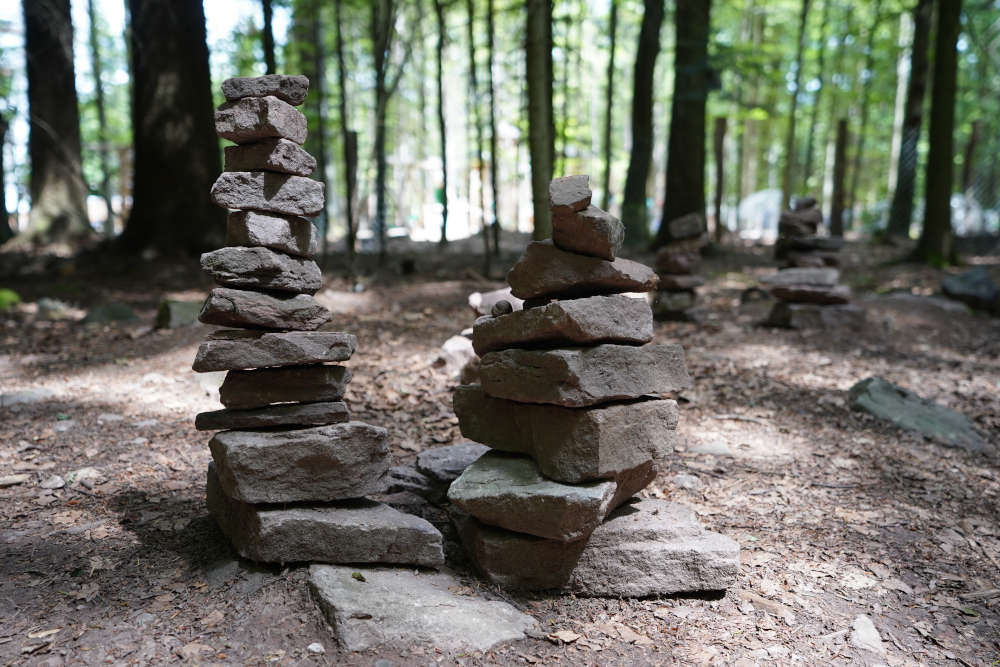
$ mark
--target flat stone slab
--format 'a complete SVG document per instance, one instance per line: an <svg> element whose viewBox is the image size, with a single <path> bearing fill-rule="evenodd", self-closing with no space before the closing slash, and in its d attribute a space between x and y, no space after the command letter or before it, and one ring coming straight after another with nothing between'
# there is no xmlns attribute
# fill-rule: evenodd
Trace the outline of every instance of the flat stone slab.
<svg viewBox="0 0 1000 667"><path fill-rule="evenodd" d="M659 273L659 289L669 291L686 291L694 289L705 284L705 278L699 275L683 274L667 274Z"/></svg>
<svg viewBox="0 0 1000 667"><path fill-rule="evenodd" d="M566 251L589 255L613 261L623 243L625 232L624 226L619 219L591 204L584 210L566 215L554 215L552 222L552 238L554 245Z"/></svg>
<svg viewBox="0 0 1000 667"><path fill-rule="evenodd" d="M199 347L193 366L196 372L251 369L344 361L350 359L356 348L356 336L347 333L324 331L265 332L241 329L223 329L212 333Z"/></svg>
<svg viewBox="0 0 1000 667"><path fill-rule="evenodd" d="M351 369L338 365L308 365L248 370L230 370L220 388L220 400L225 407L233 409L243 409L263 407L274 403L336 401L341 400L352 377Z"/></svg>
<svg viewBox="0 0 1000 667"><path fill-rule="evenodd" d="M224 96L230 101L241 99L247 97L255 97L274 96L292 105L297 106L302 104L308 92L309 86L309 81L307 77L302 75L285 75L271 74L258 77L235 77L225 80L221 87Z"/></svg>
<svg viewBox="0 0 1000 667"><path fill-rule="evenodd" d="M941 282L942 290L946 296L953 298L966 304L973 308L988 310L1000 313L1000 290L986 267L980 266L957 275L946 275Z"/></svg>
<svg viewBox="0 0 1000 667"><path fill-rule="evenodd" d="M326 504L270 505L255 505L234 500L225 494L215 474L214 464L210 464L206 492L208 510L241 557L259 562L274 563L312 562L333 563L377 563L432 567L443 565L442 538L440 532L424 519L400 512L386 505L366 500L357 500Z"/></svg>
<svg viewBox="0 0 1000 667"><path fill-rule="evenodd" d="M760 279L762 283L771 287L776 287L798 285L833 286L838 282L840 275L839 270L832 268L787 268Z"/></svg>
<svg viewBox="0 0 1000 667"><path fill-rule="evenodd" d="M671 274L678 275L695 273L701 265L701 255L696 251L681 251L671 250L665 251L662 249L657 253L654 266L657 273L661 275L666 274Z"/></svg>
<svg viewBox="0 0 1000 667"><path fill-rule="evenodd" d="M308 428L261 431L224 431L216 434L209 443L221 487L230 498L249 503L284 503L304 501L328 501L357 498L381 491L391 463L391 450L386 429L361 422L347 422L338 424Z"/></svg>
<svg viewBox="0 0 1000 667"><path fill-rule="evenodd" d="M535 460L542 474L555 481L577 483L599 479L614 479L634 474L642 467L658 468L663 458L672 453L677 440L678 407L674 400L659 399L613 404L583 409L520 403L488 396L479 385L462 385L454 393L454 407L463 436L502 451L527 454Z"/></svg>
<svg viewBox="0 0 1000 667"><path fill-rule="evenodd" d="M783 257L787 266L794 267L810 268L837 267L840 265L840 259L838 253L834 251L815 251L788 251L779 255L775 254L780 258Z"/></svg>
<svg viewBox="0 0 1000 667"><path fill-rule="evenodd" d="M605 342L641 345L653 339L652 312L647 300L618 295L556 301L539 307L514 312L496 317L486 317L476 320L472 340L475 351L481 356L491 351L512 347L552 347L572 345L589 345Z"/></svg>
<svg viewBox="0 0 1000 667"><path fill-rule="evenodd" d="M483 388L490 396L529 403L545 403L570 407L581 407L679 391L692 385L685 366L683 349L677 344L652 344L639 347L609 344L603 344L594 347L539 350L509 349L486 354L481 360L480 375Z"/></svg>
<svg viewBox="0 0 1000 667"><path fill-rule="evenodd" d="M549 186L549 205L553 216L563 216L587 209L591 202L592 192L589 186L589 175L572 175L568 176L552 179Z"/></svg>
<svg viewBox="0 0 1000 667"><path fill-rule="evenodd" d="M222 410L200 413L196 416L195 425L198 430L250 429L298 426L318 426L350 421L350 415L345 403L341 401L276 405L263 408L244 410Z"/></svg>
<svg viewBox="0 0 1000 667"><path fill-rule="evenodd" d="M879 377L871 377L854 384L849 391L850 404L853 409L867 412L881 419L888 421L901 428L917 432L928 438L946 446L976 452L984 451L987 447L987 442L965 415L921 397L915 393Z"/></svg>
<svg viewBox="0 0 1000 667"><path fill-rule="evenodd" d="M297 293L313 294L322 287L322 275L318 266L313 260L289 255L262 247L225 247L201 255L201 266L218 284L245 289L259 289Z"/></svg>
<svg viewBox="0 0 1000 667"><path fill-rule="evenodd" d="M820 236L810 235L812 236L787 237L779 240L777 244L790 250L803 250L807 251L812 250L837 251L841 249L845 242L842 237Z"/></svg>
<svg viewBox="0 0 1000 667"><path fill-rule="evenodd" d="M268 172L239 171L241 172L223 172L213 185L211 193L213 202L220 206L232 209L251 210L297 216L315 216L322 211L324 204L324 190L322 182L305 177Z"/></svg>
<svg viewBox="0 0 1000 667"><path fill-rule="evenodd" d="M319 235L314 225L308 220L301 217L267 214L254 211L230 211L227 221L227 245L232 246L254 247L259 246L302 257L312 257L320 252Z"/></svg>
<svg viewBox="0 0 1000 667"><path fill-rule="evenodd" d="M690 213L683 216L670 220L667 224L668 226L669 238L675 240L684 240L698 237L706 231L706 223L704 217L697 213Z"/></svg>
<svg viewBox="0 0 1000 667"><path fill-rule="evenodd" d="M530 242L524 254L506 275L514 296L523 299L544 297L553 298L567 298L630 292L643 292L653 290L657 284L657 277L651 268L630 260L619 258L612 262L596 257L567 252L554 246L551 240Z"/></svg>
<svg viewBox="0 0 1000 667"><path fill-rule="evenodd" d="M312 296L303 294L286 297L279 297L252 291L227 288L214 288L210 293L198 318L203 323L228 326L286 330L315 330L330 320L333 316L328 309L317 302Z"/></svg>
<svg viewBox="0 0 1000 667"><path fill-rule="evenodd" d="M838 305L825 305L805 303L794 303L783 301L779 301L774 304L765 325L794 329L819 329L824 328L835 329L839 328L857 330L863 329L866 324L866 314L864 309L854 304Z"/></svg>
<svg viewBox="0 0 1000 667"><path fill-rule="evenodd" d="M524 639L527 631L537 628L536 620L503 601L486 600L476 596L458 594L458 590L467 588L462 581L447 573L419 572L396 568L366 568L311 565L310 570L310 589L342 648L349 651L364 651L388 645L410 648L420 644L445 652L485 651L503 642Z"/></svg>
<svg viewBox="0 0 1000 667"><path fill-rule="evenodd" d="M428 449L418 454L416 461L416 469L438 484L449 484L457 478L473 463L489 450L487 446L474 442L467 442L459 444Z"/></svg>
<svg viewBox="0 0 1000 667"><path fill-rule="evenodd" d="M307 137L307 122L305 116L291 105L273 96L264 97L248 97L222 104L215 112L215 127L218 135L238 144L249 143L271 138L284 138L301 145Z"/></svg>
<svg viewBox="0 0 1000 667"><path fill-rule="evenodd" d="M780 285L772 288L771 292L773 296L784 301L796 303L831 304L845 304L851 301L851 289L845 285L820 286L812 285Z"/></svg>
<svg viewBox="0 0 1000 667"><path fill-rule="evenodd" d="M278 137L247 144L225 147L225 171L270 171L302 176L310 176L315 171L317 160L307 152L298 144L288 139Z"/></svg>
<svg viewBox="0 0 1000 667"><path fill-rule="evenodd" d="M705 591L722 591L734 585L739 572L739 545L728 537L707 531L701 526L690 508L660 499L642 499L620 506L587 539L566 543L524 535L484 525L470 517L457 517L456 521L462 540L474 561L489 580L506 588L526 590L562 589L581 596L633 598Z"/></svg>

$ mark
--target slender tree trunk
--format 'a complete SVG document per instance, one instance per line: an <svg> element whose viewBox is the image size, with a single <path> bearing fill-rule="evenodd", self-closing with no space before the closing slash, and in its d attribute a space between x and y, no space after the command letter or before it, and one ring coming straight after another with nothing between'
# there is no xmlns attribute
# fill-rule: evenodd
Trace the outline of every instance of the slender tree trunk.
<svg viewBox="0 0 1000 667"><path fill-rule="evenodd" d="M275 48L272 25L272 0L261 0L263 15L263 23L262 38L266 69L267 74L276 74Z"/></svg>
<svg viewBox="0 0 1000 667"><path fill-rule="evenodd" d="M810 113L810 119L807 140L805 161L801 181L803 188L808 192L813 171L815 148L815 137L817 129L819 112L826 78L825 63L827 32L829 20L829 12L831 0L823 0L823 7L821 15L821 21L820 40L817 57L817 68L816 79L818 84Z"/></svg>
<svg viewBox="0 0 1000 667"><path fill-rule="evenodd" d="M908 80L907 72L910 55L907 51L907 47L912 40L912 17L903 11L899 17L898 37L897 42L899 54L896 60L896 88L893 107L893 116L887 182L887 192L891 193L895 191L898 174L899 155L902 139L906 91Z"/></svg>
<svg viewBox="0 0 1000 667"><path fill-rule="evenodd" d="M347 83L343 36L343 19L342 15L344 0L336 0L334 4L336 37L337 41L338 91L339 110L346 190L345 197L346 221L345 245L347 260L347 276L353 278L355 266L356 223L354 208L356 187L357 133L350 130L347 101Z"/></svg>
<svg viewBox="0 0 1000 667"><path fill-rule="evenodd" d="M6 138L9 128L9 124L7 118L0 114L0 246L13 236L13 231L10 226L10 216L7 208L5 187L6 179L6 171L4 162L5 152Z"/></svg>
<svg viewBox="0 0 1000 667"><path fill-rule="evenodd" d="M844 185L846 170L847 119L838 120L835 148L835 153L833 171L833 185L830 218L830 232L832 236L842 237L844 230L844 202L845 190Z"/></svg>
<svg viewBox="0 0 1000 667"><path fill-rule="evenodd" d="M615 57L617 33L618 0L611 0L609 15L609 53L606 89L606 101L604 122L603 145L604 168L602 182L602 208L607 211L610 207L611 200L610 187L610 177L612 165L612 143L613 109L615 101L614 92Z"/></svg>
<svg viewBox="0 0 1000 667"><path fill-rule="evenodd" d="M100 193L105 202L107 213L103 227L104 237L111 238L114 234L114 215L111 196L111 186L110 165L103 83L102 78L102 65L97 22L97 15L95 11L94 0L88 0L89 36L89 45L91 60L91 66L95 89L95 99L98 117L98 136L101 177Z"/></svg>
<svg viewBox="0 0 1000 667"><path fill-rule="evenodd" d="M715 169L714 207L715 233L714 237L717 244L721 244L726 229L722 219L722 204L724 189L724 143L728 120L724 117L716 117L714 127L713 142Z"/></svg>
<svg viewBox="0 0 1000 667"><path fill-rule="evenodd" d="M449 209L448 179L447 139L444 105L443 72L443 61L444 43L446 36L446 29L443 0L434 0L434 7L437 21L438 35L436 46L436 75L437 97L437 109L442 169L442 181L441 198L442 210L441 233L439 245L443 248L447 243L447 228Z"/></svg>
<svg viewBox="0 0 1000 667"><path fill-rule="evenodd" d="M782 181L782 191L781 208L786 207L790 205L792 182L795 163L795 135L798 101L803 63L803 55L808 14L810 0L802 0L799 23L794 73L785 143L784 167Z"/></svg>
<svg viewBox="0 0 1000 667"><path fill-rule="evenodd" d="M468 20L469 74L470 78L471 104L475 129L475 168L478 172L479 180L479 205L482 227L482 234L484 247L483 266L484 276L488 277L491 271L490 228L486 218L485 201L485 167L483 158L484 136L482 117L479 96L479 89L477 73L475 32L475 0L466 0Z"/></svg>
<svg viewBox="0 0 1000 667"><path fill-rule="evenodd" d="M23 0L26 68L28 81L30 182L31 207L27 237L41 242L73 241L90 236L91 231L85 205L86 189L82 174L81 146L73 55L73 34L69 0Z"/></svg>
<svg viewBox="0 0 1000 667"><path fill-rule="evenodd" d="M314 78L311 82L311 89L316 115L316 138L315 142L318 178L328 190L329 143L327 133L326 78L326 52L324 39L326 32L324 26L322 14L323 3L314 0L313 5L312 37L313 45L312 53ZM329 220L329 205L330 197L326 197L319 221L322 240L322 256L321 265L325 270L328 254Z"/></svg>
<svg viewBox="0 0 1000 667"><path fill-rule="evenodd" d="M961 189L963 193L970 193L972 186L973 167L975 151L980 138L981 130L981 122L978 120L973 120L971 126L971 130L964 154L961 176Z"/></svg>
<svg viewBox="0 0 1000 667"><path fill-rule="evenodd" d="M857 144L853 161L849 199L849 215L846 222L848 228L853 228L857 212L857 192L860 181L867 131L870 107L870 98L874 75L873 69L874 63L874 40L882 14L882 0L875 0L875 20L869 29L867 40L864 65L866 76L862 89L860 116L860 124L858 132Z"/></svg>
<svg viewBox="0 0 1000 667"><path fill-rule="evenodd" d="M622 208L622 221L625 227L625 241L631 245L644 245L649 240L647 197L647 186L651 164L654 140L653 133L653 107L655 63L660 49L660 32L664 15L664 0L644 0L644 10L637 47L634 74L631 127L632 131L632 146L626 178ZM675 91L681 89L675 85Z"/></svg>
<svg viewBox="0 0 1000 667"><path fill-rule="evenodd" d="M655 241L656 247L671 241L668 222L689 212L705 216L705 114L709 80L711 72L708 60L711 0L677 0L675 15L676 44L675 67L675 92L672 103L666 174L665 197L661 222Z"/></svg>
<svg viewBox="0 0 1000 667"><path fill-rule="evenodd" d="M167 253L181 251L193 254L223 244L224 212L210 201L210 190L220 170L220 152L213 121L213 104L202 0L129 0L133 91L134 174L133 207L121 238L124 247L133 250L153 247Z"/></svg>
<svg viewBox="0 0 1000 667"><path fill-rule="evenodd" d="M551 220L548 202L548 187L553 171L554 143L553 136L551 38L552 6L550 0L527 0L526 41L526 73L528 97L529 146L531 167L534 222L533 227L533 238L537 240L549 238L551 234Z"/></svg>
<svg viewBox="0 0 1000 667"><path fill-rule="evenodd" d="M499 186L499 170L494 77L493 71L494 65L494 44L495 36L494 13L494 0L487 0L488 70L490 142L490 164L492 220L493 252L498 258L500 254L500 226L498 214L500 193Z"/></svg>

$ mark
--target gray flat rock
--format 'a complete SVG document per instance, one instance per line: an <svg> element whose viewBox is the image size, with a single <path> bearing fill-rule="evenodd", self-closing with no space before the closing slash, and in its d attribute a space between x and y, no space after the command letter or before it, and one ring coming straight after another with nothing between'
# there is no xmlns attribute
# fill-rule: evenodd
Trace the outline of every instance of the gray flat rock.
<svg viewBox="0 0 1000 667"><path fill-rule="evenodd" d="M288 139L278 137L247 144L225 147L225 171L269 171L309 177L316 169L316 159L307 152L298 144Z"/></svg>
<svg viewBox="0 0 1000 667"><path fill-rule="evenodd" d="M669 274L659 273L659 290L664 291L689 291L701 286L706 282L703 276L690 274Z"/></svg>
<svg viewBox="0 0 1000 667"><path fill-rule="evenodd" d="M243 409L263 407L274 403L336 401L343 398L346 388L352 377L350 369L337 365L308 365L248 370L233 370L228 372L220 390L220 400L225 407L232 409Z"/></svg>
<svg viewBox="0 0 1000 667"><path fill-rule="evenodd" d="M661 275L666 274L681 275L695 273L701 265L701 255L696 251L665 251L662 249L657 253L654 266L657 273Z"/></svg>
<svg viewBox="0 0 1000 667"><path fill-rule="evenodd" d="M201 254L201 267L219 284L237 288L313 294L322 287L322 277L319 267L313 260L284 254L264 247L227 247Z"/></svg>
<svg viewBox="0 0 1000 667"><path fill-rule="evenodd" d="M926 399L907 389L891 383L880 377L870 377L855 384L849 391L850 406L854 409L864 411L904 429L914 431L945 446L963 449L974 452L984 451L987 446L986 440L965 415Z"/></svg>
<svg viewBox="0 0 1000 667"><path fill-rule="evenodd" d="M276 97L265 97L250 97L224 103L215 111L215 127L218 135L238 144L249 143L271 138L284 138L301 145L307 137L307 122L305 116L291 105Z"/></svg>
<svg viewBox="0 0 1000 667"><path fill-rule="evenodd" d="M600 258L568 252L555 247L551 240L530 242L524 254L508 273L507 278L514 295L521 299L582 297L603 294L650 291L657 286L657 276L650 268L630 260L619 258L612 262Z"/></svg>
<svg viewBox="0 0 1000 667"><path fill-rule="evenodd" d="M287 297L279 297L252 291L227 288L214 288L210 293L199 316L201 322L214 325L286 330L315 330L330 320L332 315L328 309L318 303L312 296L303 294Z"/></svg>
<svg viewBox="0 0 1000 667"><path fill-rule="evenodd" d="M832 286L839 281L839 270L832 268L788 268L760 279L762 283L771 287L799 285Z"/></svg>
<svg viewBox="0 0 1000 667"><path fill-rule="evenodd" d="M420 453L416 460L416 469L438 484L450 484L457 478L473 463L489 450L487 446L474 442L467 442L454 445L431 448Z"/></svg>
<svg viewBox="0 0 1000 667"><path fill-rule="evenodd" d="M820 236L811 235L807 236L789 237L779 240L778 244L790 250L799 250L806 251L813 250L836 251L840 250L843 246L845 242L842 237Z"/></svg>
<svg viewBox="0 0 1000 667"><path fill-rule="evenodd" d="M553 216L562 216L586 209L591 204L592 192L589 186L589 175L574 175L552 179L549 186L549 203Z"/></svg>
<svg viewBox="0 0 1000 667"><path fill-rule="evenodd" d="M944 277L941 282L942 290L946 296L953 298L975 308L994 311L1000 313L1000 290L986 267L980 266L971 270L955 275L949 275Z"/></svg>
<svg viewBox="0 0 1000 667"><path fill-rule="evenodd" d="M658 290L652 306L654 317L659 318L669 318L671 314L685 311L694 307L696 300L696 294L691 290L676 291L662 290Z"/></svg>
<svg viewBox="0 0 1000 667"><path fill-rule="evenodd" d="M356 348L356 339L354 335L342 332L316 331L269 332L240 329L223 329L213 333L199 347L192 370L203 372L303 365L328 362L344 361L350 359Z"/></svg>
<svg viewBox="0 0 1000 667"><path fill-rule="evenodd" d="M350 415L345 403L341 401L328 402L283 404L248 410L222 410L200 413L196 416L195 425L198 430L251 429L296 426L318 426L350 421Z"/></svg>
<svg viewBox="0 0 1000 667"><path fill-rule="evenodd" d="M297 216L314 216L322 211L324 204L324 188L321 182L306 177L266 172L242 172L223 172L213 185L211 193L213 202L220 206L232 209L251 210Z"/></svg>
<svg viewBox="0 0 1000 667"><path fill-rule="evenodd" d="M464 544L481 571L493 582L507 588L527 590L561 589L583 596L608 597L642 597L727 589L735 584L740 565L738 544L725 536L704 530L688 507L658 499L641 499L621 506L593 531L589 539L566 543L524 535L484 525L470 517L457 517L456 523Z"/></svg>
<svg viewBox="0 0 1000 667"><path fill-rule="evenodd" d="M454 409L464 436L499 450L530 455L536 462L543 475L558 482L576 483L599 479L617 479L650 467L657 469L663 459L674 450L679 410L675 401L666 399L648 400L583 409L520 403L488 396L478 384L457 387L454 397Z"/></svg>
<svg viewBox="0 0 1000 667"><path fill-rule="evenodd" d="M779 301L774 304L765 324L772 326L795 329L821 329L825 328L834 329L840 328L858 330L863 329L866 324L866 314L864 309L854 304L838 305L825 305Z"/></svg>
<svg viewBox="0 0 1000 667"><path fill-rule="evenodd" d="M653 337L652 311L646 300L618 295L556 301L536 308L518 311L496 317L486 317L476 320L472 340L475 351L481 356L491 351L512 347L552 347L574 345L588 345L605 342L640 345L651 341Z"/></svg>
<svg viewBox="0 0 1000 667"><path fill-rule="evenodd" d="M231 211L227 221L227 245L249 247L260 246L297 256L314 257L320 250L319 237L315 226L305 218L290 216L282 216L251 211Z"/></svg>
<svg viewBox="0 0 1000 667"><path fill-rule="evenodd" d="M524 639L526 632L537 627L536 621L505 602L488 600L454 592L466 586L451 574L422 572L393 568L365 568L312 565L310 569L310 586L313 596L326 617L341 647L349 651L365 651L388 645L410 648L421 645L448 652L485 651L503 642Z"/></svg>
<svg viewBox="0 0 1000 667"><path fill-rule="evenodd" d="M480 375L483 388L490 396L529 403L546 403L568 407L581 407L679 391L692 385L685 366L683 349L677 344L652 344L639 347L608 344L593 347L540 350L509 349L486 354L481 360Z"/></svg>
<svg viewBox="0 0 1000 667"><path fill-rule="evenodd" d="M593 256L613 261L623 243L625 233L624 226L619 219L591 204L584 210L571 214L554 216L552 222L553 227L552 238L555 246L567 251Z"/></svg>
<svg viewBox="0 0 1000 667"><path fill-rule="evenodd" d="M849 287L845 285L820 286L814 285L780 285L772 288L771 292L773 296L784 301L796 303L809 303L825 305L850 303L851 291Z"/></svg>
<svg viewBox="0 0 1000 667"><path fill-rule="evenodd" d="M385 476L391 464L391 452L386 429L359 422L346 422L338 424L308 428L261 431L224 431L216 434L209 443L221 486L230 498L249 503L284 503L304 501L329 501L362 497L382 490Z"/></svg>
<svg viewBox="0 0 1000 667"><path fill-rule="evenodd" d="M706 224L703 216L697 213L690 213L667 222L670 239L679 240L689 239L699 237L706 229Z"/></svg>
<svg viewBox="0 0 1000 667"><path fill-rule="evenodd" d="M313 562L332 563L377 563L432 567L443 565L442 538L440 532L424 519L400 512L380 503L362 500L325 504L275 505L253 505L229 498L223 491L214 472L214 464L210 464L206 493L209 512L240 555L254 561L272 563Z"/></svg>
<svg viewBox="0 0 1000 667"><path fill-rule="evenodd" d="M227 100L231 101L247 97L255 97L274 96L292 105L298 106L302 104L308 92L309 86L309 79L302 75L285 75L272 74L258 77L236 77L224 80L221 87L223 94Z"/></svg>

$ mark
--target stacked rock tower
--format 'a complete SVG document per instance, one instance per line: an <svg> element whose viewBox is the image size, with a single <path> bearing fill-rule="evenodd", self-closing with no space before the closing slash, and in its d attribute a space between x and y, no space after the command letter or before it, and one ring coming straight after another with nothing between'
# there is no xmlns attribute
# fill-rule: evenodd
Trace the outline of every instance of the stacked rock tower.
<svg viewBox="0 0 1000 667"><path fill-rule="evenodd" d="M704 220L700 214L692 213L668 222L669 237L674 240L660 248L656 254L655 267L660 280L653 307L655 316L662 320L688 321L697 319L695 307L696 299L696 288L704 284L704 278L696 273L701 263L700 249L707 243Z"/></svg>
<svg viewBox="0 0 1000 667"><path fill-rule="evenodd" d="M227 247L202 255L202 266L220 286L212 290L199 316L202 322L230 327L216 331L200 346L193 367L197 372L228 371L219 393L225 409L197 415L197 429L218 431L209 443L213 459L207 474L207 503L212 516L242 556L261 562L401 563L438 567L443 561L441 534L424 520L363 498L380 491L392 459L386 429L351 420L343 398L352 373L337 362L349 360L357 344L352 334L318 329L331 319L331 313L311 296L321 287L321 272L312 257L318 248L316 229L306 217L320 213L324 200L322 184L309 178L316 161L300 147L306 137L306 117L293 107L304 102L309 83L305 76L268 75L264 77L228 79L221 87L228 101L215 112L217 134L237 144L225 148L225 169L212 188L213 202L228 208Z"/></svg>
<svg viewBox="0 0 1000 667"><path fill-rule="evenodd" d="M473 331L474 348L481 357L480 384L459 386L453 402L463 435L493 448L466 469L448 490L460 536L478 567L491 581L517 589L566 589L583 595L638 596L684 591L725 589L732 583L738 569L738 545L726 537L704 531L687 508L661 500L632 498L655 478L664 457L673 452L678 414L676 401L661 397L691 385L679 344L654 344L652 312L646 299L627 296L627 292L646 292L657 286L656 274L646 266L616 257L625 233L619 220L592 205L587 176L572 176L554 180L549 186L554 238L532 243L507 276L514 296L524 300L525 310L517 311L498 303L491 316L478 318Z"/></svg>

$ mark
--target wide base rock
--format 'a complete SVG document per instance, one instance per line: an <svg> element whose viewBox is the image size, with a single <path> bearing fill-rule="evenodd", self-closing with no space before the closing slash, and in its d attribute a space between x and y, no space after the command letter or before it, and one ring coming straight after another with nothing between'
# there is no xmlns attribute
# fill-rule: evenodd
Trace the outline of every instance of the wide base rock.
<svg viewBox="0 0 1000 667"><path fill-rule="evenodd" d="M206 493L209 512L240 555L253 561L273 563L310 562L341 563L377 563L437 567L443 564L442 535L429 522L418 517L400 512L380 503L364 500L357 500L333 504L288 506L254 505L232 499L224 493L215 474L214 465L209 465Z"/></svg>
<svg viewBox="0 0 1000 667"><path fill-rule="evenodd" d="M339 424L308 428L265 431L224 431L216 434L209 443L221 486L229 497L249 503L282 503L304 501L329 501L361 497L382 491L392 457L386 429L361 422L347 422Z"/></svg>
<svg viewBox="0 0 1000 667"><path fill-rule="evenodd" d="M320 426L349 421L350 417L346 404L342 401L329 402L281 404L263 408L243 410L220 410L200 413L196 416L195 425L198 430L251 429L296 426Z"/></svg>
<svg viewBox="0 0 1000 667"><path fill-rule="evenodd" d="M522 613L506 602L487 600L454 592L464 585L451 574L420 572L395 568L366 568L313 565L310 569L310 588L314 598L327 619L341 647L349 651L363 651L386 645L397 645L408 649L423 643L438 650L452 652L485 651L500 643L525 638L525 632L536 627L536 620Z"/></svg>
<svg viewBox="0 0 1000 667"><path fill-rule="evenodd" d="M769 326L798 329L843 328L858 330L863 328L866 323L865 309L853 304L837 305L801 304L778 301L774 305L765 324Z"/></svg>
<svg viewBox="0 0 1000 667"><path fill-rule="evenodd" d="M278 297L252 291L227 288L214 288L210 293L199 316L199 320L204 323L225 326L289 330L315 330L330 320L332 315L328 309L316 302L312 296L301 294L290 297Z"/></svg>
<svg viewBox="0 0 1000 667"><path fill-rule="evenodd" d="M200 345L192 369L198 372L250 369L342 361L350 359L356 348L356 339L355 335L339 332L264 332L239 329L218 330Z"/></svg>
<svg viewBox="0 0 1000 667"><path fill-rule="evenodd" d="M644 292L656 288L657 277L651 268L630 260L619 258L613 261L564 251L554 246L551 240L530 242L524 254L506 276L514 295L522 299L545 298L568 298L631 292Z"/></svg>
<svg viewBox="0 0 1000 667"><path fill-rule="evenodd" d="M226 407L232 409L246 409L264 407L274 403L336 401L341 400L352 377L350 369L337 365L309 365L249 370L230 370L220 388L220 402Z"/></svg>
<svg viewBox="0 0 1000 667"><path fill-rule="evenodd" d="M642 597L680 593L724 590L735 584L740 565L738 544L728 537L704 530L690 508L660 499L642 499L626 504L616 510L587 539L566 543L523 535L483 525L469 516L454 516L461 538L474 561L489 580L506 588L526 590L562 589L583 596L608 597Z"/></svg>

